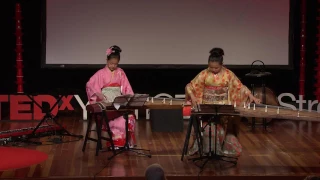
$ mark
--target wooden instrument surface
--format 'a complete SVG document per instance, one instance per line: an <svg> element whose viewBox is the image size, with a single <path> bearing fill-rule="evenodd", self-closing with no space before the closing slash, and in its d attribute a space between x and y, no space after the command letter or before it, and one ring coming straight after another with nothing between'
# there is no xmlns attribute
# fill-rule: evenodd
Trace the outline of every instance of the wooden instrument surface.
<svg viewBox="0 0 320 180"><path fill-rule="evenodd" d="M234 107L231 105L212 105L212 107L210 107L210 105L200 104L198 108L199 109L193 109L192 114L199 115L201 114L222 115L237 116L251 118L268 118L279 119L294 120L311 121L315 121L320 122L320 114L316 111L300 110L302 111L296 110L295 110L285 107L269 105L261 104L252 104L245 106L247 107L241 106ZM219 106L216 108L215 110L215 106Z"/></svg>
<svg viewBox="0 0 320 180"><path fill-rule="evenodd" d="M278 106L280 105L275 94L270 88L266 87L265 88L265 92L266 102L263 102L263 92L262 87L255 87L254 89L253 87L254 95L255 97L261 100L262 103L264 104ZM261 118L254 117L255 121L255 122L262 123L264 118L265 119L266 119L268 124L272 119L271 117ZM253 117L245 117L249 120L248 121L252 123Z"/></svg>
<svg viewBox="0 0 320 180"><path fill-rule="evenodd" d="M251 104L249 109L248 105L246 108L242 106L235 107L235 112L224 113L226 115L237 115L242 117L255 118L264 118L281 119L293 120L316 121L320 121L320 115L317 111L313 111L301 110L303 111L294 110L284 107L270 105L266 105L262 104L256 105ZM190 106L188 105L184 105L184 99L156 98L151 98L141 107L120 107L119 111L123 110L144 109L181 109L185 106ZM110 110L115 110L112 103L99 102L101 103L92 104L87 106L87 111L95 113ZM203 112L192 112L198 114L214 114L214 111L210 112L206 112L202 111ZM222 115L223 113L218 113Z"/></svg>
<svg viewBox="0 0 320 180"><path fill-rule="evenodd" d="M184 99L164 98L149 98L142 107L137 107L133 106L129 107L120 107L119 110L124 109L128 110L141 109L182 109L184 105ZM106 102L98 102L100 103L91 104L86 106L87 111L90 112L96 113L101 112L107 110L116 110L112 103Z"/></svg>
<svg viewBox="0 0 320 180"><path fill-rule="evenodd" d="M192 114L197 115L207 115L205 114L212 115L223 115L232 116L239 115L239 111L238 113L233 106L234 105L230 105L214 104L199 104L198 103L197 108L192 108Z"/></svg>
<svg viewBox="0 0 320 180"><path fill-rule="evenodd" d="M289 109L284 107L267 105L256 105L255 107L255 111L253 106L251 103L250 108L250 110L247 106L246 108L240 106L235 108L237 112L239 112L241 116L246 117L267 118L279 119L296 120L312 121L316 121L320 122L320 115L317 111L313 111L301 110L303 111Z"/></svg>
<svg viewBox="0 0 320 180"><path fill-rule="evenodd" d="M182 109L184 105L184 99L180 99L162 98L153 98L153 101L152 98L144 104L144 108L149 109Z"/></svg>

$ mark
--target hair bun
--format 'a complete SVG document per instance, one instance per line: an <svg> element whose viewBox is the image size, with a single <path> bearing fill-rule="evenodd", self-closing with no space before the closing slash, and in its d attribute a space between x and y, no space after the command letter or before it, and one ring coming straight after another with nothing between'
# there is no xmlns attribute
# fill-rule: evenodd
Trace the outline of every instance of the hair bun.
<svg viewBox="0 0 320 180"><path fill-rule="evenodd" d="M116 53L121 53L122 51L120 47L116 45L114 45L109 48L111 49Z"/></svg>
<svg viewBox="0 0 320 180"><path fill-rule="evenodd" d="M212 57L220 57L224 55L224 50L221 48L214 48L209 51L211 52L209 52Z"/></svg>

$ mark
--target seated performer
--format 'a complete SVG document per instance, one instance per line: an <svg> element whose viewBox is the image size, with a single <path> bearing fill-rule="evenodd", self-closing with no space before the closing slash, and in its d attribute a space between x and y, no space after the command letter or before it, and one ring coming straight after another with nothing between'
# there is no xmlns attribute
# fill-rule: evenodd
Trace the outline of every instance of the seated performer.
<svg viewBox="0 0 320 180"><path fill-rule="evenodd" d="M241 82L233 72L223 66L223 59L224 51L220 48L213 48L210 52L207 69L203 70L186 86L186 103L192 103L193 107L197 104L233 104L235 103L239 106L249 102L260 103L260 100L254 97L249 89L241 83ZM220 123L217 127L217 154L221 155L238 156L242 153L242 147L235 135L227 133L227 124L234 123L234 120L227 121L232 116L220 116ZM203 134L203 152L209 152L209 138L208 125ZM193 145L189 151L189 155L195 154L198 150L197 141L194 141ZM215 129L214 124L212 127L211 151L214 151L215 147L214 141Z"/></svg>
<svg viewBox="0 0 320 180"><path fill-rule="evenodd" d="M122 69L117 67L120 60L120 54L122 50L117 46L114 45L107 49L106 54L107 57L106 66L95 73L89 80L86 85L86 90L90 105L91 104L101 101L113 102L115 98L120 95L131 94L133 95L134 93L125 73ZM112 138L114 142L115 147L123 147L125 143L126 134L125 127L125 120L123 116L119 115L116 119L111 120L109 124L112 134ZM129 132L129 145L133 146L135 142L134 130L135 124L135 119L134 114L129 114L128 128ZM114 111L112 116L115 116L116 111L115 113ZM111 146L108 142L106 146Z"/></svg>

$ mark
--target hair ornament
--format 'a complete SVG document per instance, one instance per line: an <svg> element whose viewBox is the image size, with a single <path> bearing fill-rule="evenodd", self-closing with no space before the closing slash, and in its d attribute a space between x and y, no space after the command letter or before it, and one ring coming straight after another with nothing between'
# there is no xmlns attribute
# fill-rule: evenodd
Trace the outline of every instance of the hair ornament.
<svg viewBox="0 0 320 180"><path fill-rule="evenodd" d="M106 55L108 56L112 53L114 53L114 50L112 48L108 48L106 51Z"/></svg>

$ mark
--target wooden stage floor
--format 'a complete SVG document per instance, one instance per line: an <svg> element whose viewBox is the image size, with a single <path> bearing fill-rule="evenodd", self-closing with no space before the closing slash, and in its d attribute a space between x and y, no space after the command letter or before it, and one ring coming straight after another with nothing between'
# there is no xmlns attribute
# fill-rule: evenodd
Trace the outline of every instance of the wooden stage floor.
<svg viewBox="0 0 320 180"><path fill-rule="evenodd" d="M182 162L180 159L185 136L185 132L175 132L171 133L157 132L152 132L149 121L143 120L137 120L136 131L136 135L138 147L149 149L151 150L152 158L141 156L134 154L121 154L117 156L108 163L107 157L111 155L111 152L100 152L99 156L95 156L95 143L90 141L87 146L86 151L82 153L83 139L78 141L59 144L34 146L36 145L28 145L22 147L39 150L46 153L50 156L45 162L27 168L0 172L0 178L27 178L34 179L38 178L45 179L101 179L107 177L121 179L127 177L131 179L143 179L145 168L152 163L160 163L164 168L169 180L176 179L210 179L214 177L216 179L273 179L276 177L283 179L303 179L308 175L320 174L320 123L309 123L305 122L274 120L271 126L272 132L264 132L259 126L255 132L248 131L248 127L245 123L241 123L239 139L243 147L243 152L236 166L230 168L228 164L214 162L207 164L203 172L198 176L199 169L193 162L186 159ZM77 116L73 117L67 115L59 118L71 133L85 135L87 125L86 121L79 121L80 117ZM12 123L0 122L0 131L36 126L37 123L10 122ZM67 137L63 141L76 139ZM186 132L187 121L185 121L185 130ZM43 142L48 140L44 137Z"/></svg>

